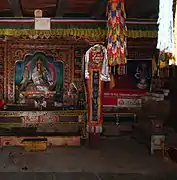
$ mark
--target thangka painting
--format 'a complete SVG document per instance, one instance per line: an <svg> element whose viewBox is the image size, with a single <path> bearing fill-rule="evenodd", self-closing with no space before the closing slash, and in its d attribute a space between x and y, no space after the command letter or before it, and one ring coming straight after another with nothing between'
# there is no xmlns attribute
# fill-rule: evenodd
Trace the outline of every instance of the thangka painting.
<svg viewBox="0 0 177 180"><path fill-rule="evenodd" d="M127 69L127 74L132 77L133 82L134 80L133 84L135 84L136 89L144 90L148 90L150 87L152 72L152 61L150 60L128 60Z"/></svg>
<svg viewBox="0 0 177 180"><path fill-rule="evenodd" d="M31 97L32 96L40 96L40 95L45 93L45 96L52 96L52 97L59 92L60 92L63 87L64 82L64 67L63 62L54 59L53 56L47 55L45 53L39 52L34 53L36 54L29 54L25 56L24 60L18 60L16 61L15 70L15 86L16 100L19 100L22 95L25 96Z"/></svg>

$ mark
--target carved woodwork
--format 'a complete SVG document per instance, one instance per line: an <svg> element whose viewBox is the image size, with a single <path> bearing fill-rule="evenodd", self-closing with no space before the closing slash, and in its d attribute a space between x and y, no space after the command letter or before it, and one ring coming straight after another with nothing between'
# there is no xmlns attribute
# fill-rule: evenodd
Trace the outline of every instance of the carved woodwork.
<svg viewBox="0 0 177 180"><path fill-rule="evenodd" d="M63 61L64 63L64 83L70 83L74 81L77 81L77 79L74 79L74 54L75 44L69 44L63 45L63 41L58 41L58 42L49 40L37 41L28 40L24 41L25 40L19 40L18 43L14 40L11 40L6 42L6 50L4 56L4 79L3 77L4 83L4 92L6 92L4 95L6 101L10 104L14 103L15 93L14 74L15 76L15 62L18 60L24 60L25 55L30 53L34 53L38 51L51 55L57 60ZM77 48L83 49L83 44L77 45ZM0 56L0 60L2 63L3 54L2 52Z"/></svg>
<svg viewBox="0 0 177 180"><path fill-rule="evenodd" d="M4 78L3 80L4 76L4 55L5 51L4 53L5 48L4 50L4 45L0 45L0 98L1 100L4 96L4 92L3 94L4 90L3 92L4 84Z"/></svg>
<svg viewBox="0 0 177 180"><path fill-rule="evenodd" d="M15 98L14 94L15 90L14 83L14 69L16 60L23 60L25 55L29 53L33 53L37 51L40 51L53 56L56 60L60 60L64 62L65 71L64 76L65 82L69 83L74 82L78 82L78 86L82 84L81 79L82 81L81 74L81 69L76 68L77 64L75 60L77 58L82 58L85 53L89 48L89 44L88 41L81 38L77 39L73 37L63 38L55 37L30 37L30 34L28 37L24 36L20 37L7 37L1 41L0 48L0 75L4 78L0 78L0 83L1 87L4 87L3 91L5 92L4 95L1 88L0 94L10 103L13 103ZM128 42L129 58L135 59L151 58L153 54L155 47L156 43L156 39L146 39L140 38L135 40L130 38ZM82 52L78 55L75 55L75 50L79 50ZM77 76L79 73L79 77Z"/></svg>

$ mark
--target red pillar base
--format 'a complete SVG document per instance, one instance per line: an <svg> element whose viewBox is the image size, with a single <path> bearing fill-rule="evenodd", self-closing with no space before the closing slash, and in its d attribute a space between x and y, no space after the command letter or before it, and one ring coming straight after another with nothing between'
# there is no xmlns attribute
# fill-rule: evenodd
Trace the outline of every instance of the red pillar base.
<svg viewBox="0 0 177 180"><path fill-rule="evenodd" d="M96 148L100 146L100 139L101 141L100 137L100 133L89 133L89 147L94 148Z"/></svg>

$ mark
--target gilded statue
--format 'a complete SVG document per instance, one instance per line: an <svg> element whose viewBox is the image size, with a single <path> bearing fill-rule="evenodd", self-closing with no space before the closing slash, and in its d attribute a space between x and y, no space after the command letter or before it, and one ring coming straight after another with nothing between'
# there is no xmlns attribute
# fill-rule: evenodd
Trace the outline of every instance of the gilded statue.
<svg viewBox="0 0 177 180"><path fill-rule="evenodd" d="M39 58L33 70L29 69L28 65L25 67L22 80L20 84L20 91L24 91L24 90L32 92L41 91L49 91L51 86L53 85L53 83L50 72L43 66L41 58L40 60Z"/></svg>
<svg viewBox="0 0 177 180"><path fill-rule="evenodd" d="M75 82L74 84L73 82L69 84L68 88L65 88L63 95L63 104L67 106L71 106L76 107L78 104L78 90L76 84L75 86Z"/></svg>

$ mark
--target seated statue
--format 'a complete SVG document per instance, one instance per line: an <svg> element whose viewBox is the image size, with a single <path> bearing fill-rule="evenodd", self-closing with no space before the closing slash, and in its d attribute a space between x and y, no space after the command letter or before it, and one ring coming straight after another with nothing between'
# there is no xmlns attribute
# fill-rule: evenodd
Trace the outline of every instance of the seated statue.
<svg viewBox="0 0 177 180"><path fill-rule="evenodd" d="M43 66L42 60L39 58L34 64L34 66L31 65L31 62L27 63L27 65L25 67L23 75L22 80L20 83L19 87L16 87L16 96L16 102L21 104L28 103L26 104L31 104L31 101L33 101L34 106L41 109L42 107L46 108L47 102L47 100L54 96L55 92L56 91L51 91L53 90L55 86L56 75L55 68L51 65L53 64L48 63L48 67L47 68ZM49 69L52 71L54 72L50 72Z"/></svg>
<svg viewBox="0 0 177 180"><path fill-rule="evenodd" d="M26 66L24 71L23 78L20 84L20 91L38 92L45 91L45 92L50 90L54 83L51 77L50 73L43 65L41 59L39 59L36 63L36 64L33 70L31 71L30 71L28 66Z"/></svg>
<svg viewBox="0 0 177 180"><path fill-rule="evenodd" d="M69 106L76 107L78 102L78 90L75 84L74 83L70 83L68 87L68 88L65 89L63 95L63 104L67 106Z"/></svg>

